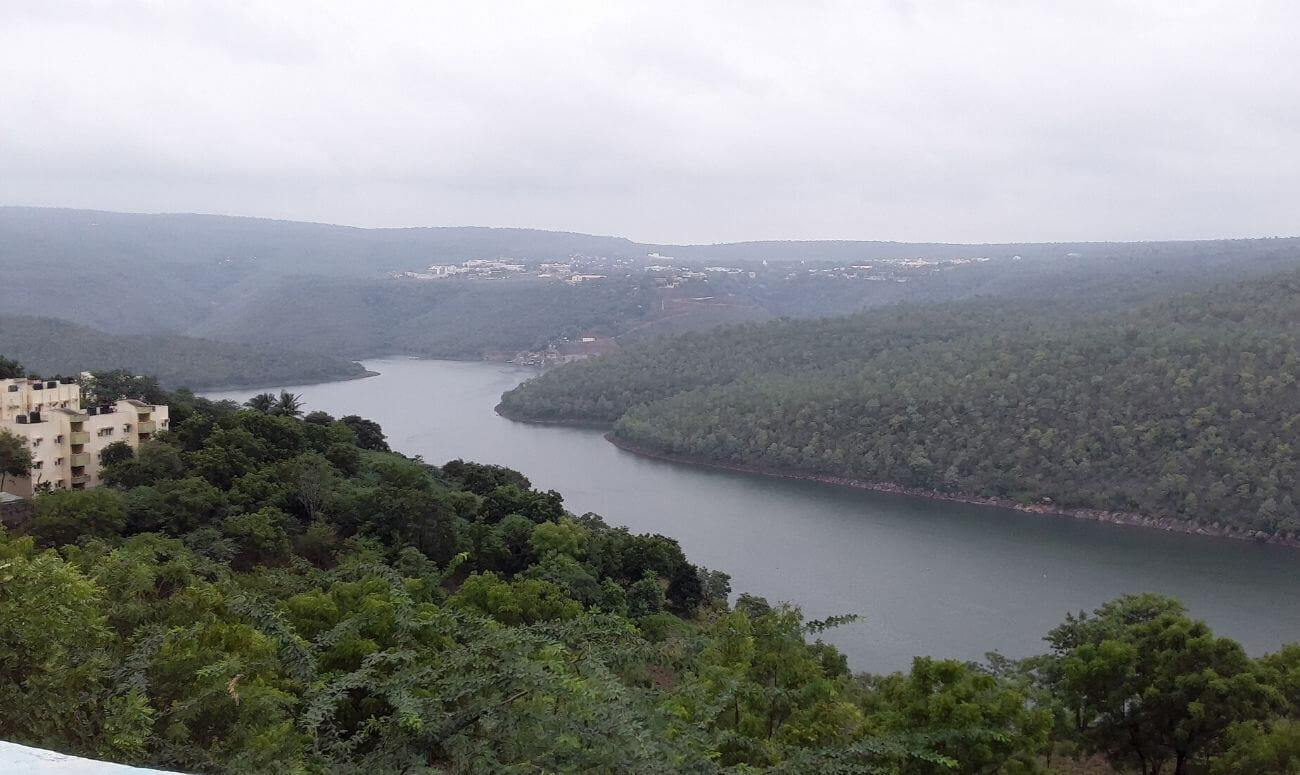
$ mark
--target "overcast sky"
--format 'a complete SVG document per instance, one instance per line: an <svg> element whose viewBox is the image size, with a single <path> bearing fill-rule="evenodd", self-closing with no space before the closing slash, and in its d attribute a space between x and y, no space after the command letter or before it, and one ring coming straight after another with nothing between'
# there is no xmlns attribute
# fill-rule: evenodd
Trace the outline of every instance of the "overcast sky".
<svg viewBox="0 0 1300 775"><path fill-rule="evenodd" d="M645 241L706 242L777 238L840 238L957 241L1195 238L1300 234L1300 2L953 0L949 2L473 2L83 2L0 0L0 204L227 213L364 225L510 225L622 235Z"/></svg>

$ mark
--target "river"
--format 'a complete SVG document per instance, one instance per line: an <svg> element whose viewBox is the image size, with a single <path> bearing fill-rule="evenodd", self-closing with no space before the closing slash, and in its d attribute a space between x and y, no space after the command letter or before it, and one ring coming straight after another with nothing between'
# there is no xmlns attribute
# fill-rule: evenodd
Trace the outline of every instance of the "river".
<svg viewBox="0 0 1300 775"><path fill-rule="evenodd" d="M733 590L799 604L810 618L855 613L862 618L823 636L846 652L854 669L878 672L905 669L916 654L976 660L992 649L1014 658L1043 652L1042 636L1069 612L1090 609L1121 594L1148 591L1177 596L1220 634L1236 638L1255 656L1300 639L1300 550L1155 531L714 470L642 458L614 447L597 430L514 423L493 413L500 394L537 372L504 364L388 358L364 363L379 376L353 381L287 387L303 396L307 409L366 416L381 423L394 449L438 464L457 457L506 465L526 473L536 487L561 491L571 512L599 512L609 523L677 538L692 561L731 574ZM242 401L258 390L206 394Z"/></svg>

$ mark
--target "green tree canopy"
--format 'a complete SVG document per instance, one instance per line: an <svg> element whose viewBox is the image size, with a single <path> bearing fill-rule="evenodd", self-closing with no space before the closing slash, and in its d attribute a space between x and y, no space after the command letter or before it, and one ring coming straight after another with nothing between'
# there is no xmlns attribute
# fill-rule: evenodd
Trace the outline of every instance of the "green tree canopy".
<svg viewBox="0 0 1300 775"><path fill-rule="evenodd" d="M1056 687L1070 710L1088 747L1104 754L1117 766L1133 766L1145 775L1157 775L1169 764L1176 775L1187 775L1189 768L1206 752L1221 747L1232 724L1266 718L1282 702L1278 692L1236 642L1215 636L1204 623L1188 619L1177 601L1152 595L1125 597L1101 607L1092 615L1073 617L1048 635L1057 658Z"/></svg>
<svg viewBox="0 0 1300 775"><path fill-rule="evenodd" d="M27 372L23 365L16 360L0 357L0 379L12 379L25 377Z"/></svg>
<svg viewBox="0 0 1300 775"><path fill-rule="evenodd" d="M0 429L0 490L4 485L6 479L13 477L24 477L29 475L32 464L31 449L24 439L4 429Z"/></svg>

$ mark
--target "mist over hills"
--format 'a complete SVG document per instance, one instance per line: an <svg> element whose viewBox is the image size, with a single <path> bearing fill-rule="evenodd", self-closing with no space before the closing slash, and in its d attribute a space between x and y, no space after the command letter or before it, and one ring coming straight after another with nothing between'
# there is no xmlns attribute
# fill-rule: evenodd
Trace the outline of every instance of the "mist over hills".
<svg viewBox="0 0 1300 775"><path fill-rule="evenodd" d="M96 371L123 368L135 373L156 376L163 387L211 388L237 386L262 386L330 381L364 376L367 372L359 364L327 355L286 350L262 345L218 342L175 335L119 335L109 334L62 320L26 316L0 315L0 356L18 360L32 373L73 375L85 370Z"/></svg>
<svg viewBox="0 0 1300 775"><path fill-rule="evenodd" d="M3 207L0 211L0 277L4 278L3 314L65 319L112 334L168 334L357 358L398 352L438 357L476 358L537 349L580 333L616 337L628 343L725 323L832 316L895 304L991 296L1048 301L1061 310L1103 311L1300 266L1300 238L1128 243L1011 243L992 245L858 241L774 241L685 246L641 243L618 237L510 228L455 227L367 228L213 215L116 213L85 210ZM600 282L572 285L536 276L498 281L415 282L392 277L395 273L478 258L565 262L576 257L607 259L614 266ZM642 271L654 262L701 270L714 263L737 268L733 274L696 274L666 287ZM938 263L906 267L863 279L884 264L919 260Z"/></svg>
<svg viewBox="0 0 1300 775"><path fill-rule="evenodd" d="M299 274L375 278L388 272L442 262L457 262L484 255L526 255L540 259L565 257L575 252L616 252L627 250L630 242L616 238L514 229L459 228L365 229L334 225L210 215L113 213L100 211L7 207L0 208L0 272L18 293L7 294L4 312L64 317L118 333L183 332L198 319L259 287L269 278ZM74 306L63 301L76 298L86 302Z"/></svg>

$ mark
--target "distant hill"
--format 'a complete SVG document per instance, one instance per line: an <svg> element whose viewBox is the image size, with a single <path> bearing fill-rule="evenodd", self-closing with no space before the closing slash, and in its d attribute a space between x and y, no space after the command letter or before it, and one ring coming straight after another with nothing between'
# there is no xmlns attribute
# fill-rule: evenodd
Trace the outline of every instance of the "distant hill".
<svg viewBox="0 0 1300 775"><path fill-rule="evenodd" d="M848 262L894 260L923 257L935 259L972 258L976 257L999 258L1018 256L1025 260L1072 257L1127 256L1137 260L1166 258L1171 259L1227 249L1234 251L1263 243L1293 247L1300 245L1300 238L1283 238L1112 242L970 243L914 243L889 241L833 240L786 240L750 241L704 245L641 245L646 249L680 260L729 262L746 261L819 261Z"/></svg>
<svg viewBox="0 0 1300 775"><path fill-rule="evenodd" d="M463 227L376 229L210 215L108 213L99 211L0 207L0 275L5 287L3 314L62 318L116 334L177 334L350 357L399 353L470 358L536 348L589 330L631 344L723 323L832 316L903 303L936 302L984 296L1034 300L1062 310L1095 312L1122 309L1163 297L1300 266L1300 238L1129 243L1059 243L975 245L857 241L779 241L683 246L637 243L624 238L522 229ZM406 282L386 277L394 271L486 257L536 261L584 256L645 259L653 253L675 266L744 265L745 271L699 278L669 291L657 290L636 268L578 288L547 281ZM965 262L942 269L921 265L903 276L849 281L813 271L818 267L877 264L919 259Z"/></svg>
<svg viewBox="0 0 1300 775"><path fill-rule="evenodd" d="M199 336L359 357L399 353L429 357L455 358L512 355L520 351L544 348L552 339L577 336L588 331L615 331L646 314L652 298L641 286L621 283L574 285L540 282L408 282L320 277L279 279L220 310L191 330Z"/></svg>
<svg viewBox="0 0 1300 775"><path fill-rule="evenodd" d="M626 347L667 335L706 329L719 324L757 322L777 317L818 318L912 303L932 303L992 296L1049 306L1055 314L1088 314L1126 309L1167 296L1300 266L1300 249L1290 241L1239 241L1208 243L1166 243L1132 248L1131 252L1088 254L1079 258L1046 257L993 261L948 270L911 272L907 282L868 282L797 273L790 279L785 269L758 267L757 279L717 276L668 291L657 290L639 275L574 286L540 281L478 282L416 282L348 277L297 276L273 279L226 303L188 329L187 333L214 339L323 352L355 358L396 353L436 357L469 358L543 348L549 341L591 332L616 338Z"/></svg>
<svg viewBox="0 0 1300 775"><path fill-rule="evenodd" d="M44 208L0 207L0 273L7 289L4 313L63 317L118 333L184 332L189 325L232 300L257 289L270 278L292 275L317 275L374 278L391 271L440 263L456 263L476 257L520 256L539 259L564 258L574 253L613 255L643 253L627 239L535 230L462 227L374 229L239 217L179 214L138 214Z"/></svg>
<svg viewBox="0 0 1300 775"><path fill-rule="evenodd" d="M0 315L0 356L19 360L32 372L49 375L124 368L136 373L155 375L165 388L186 387L195 389L235 386L255 387L337 380L363 376L366 372L360 364L327 355L297 352L257 345L233 344L173 335L113 335L65 321L27 316Z"/></svg>

